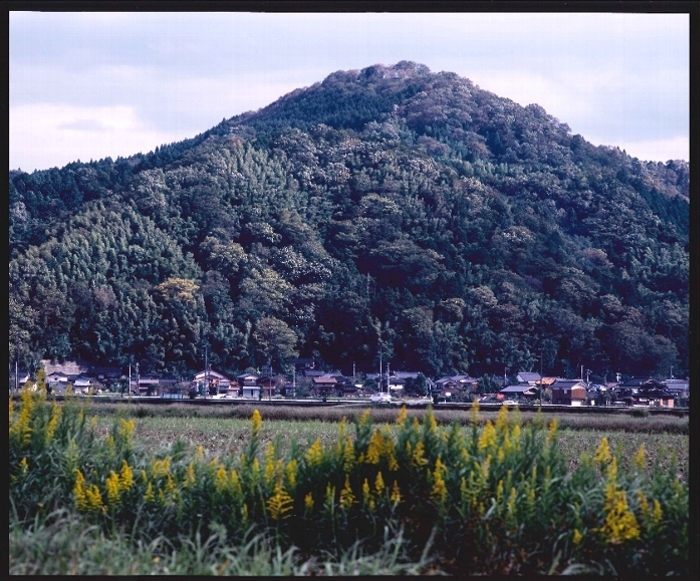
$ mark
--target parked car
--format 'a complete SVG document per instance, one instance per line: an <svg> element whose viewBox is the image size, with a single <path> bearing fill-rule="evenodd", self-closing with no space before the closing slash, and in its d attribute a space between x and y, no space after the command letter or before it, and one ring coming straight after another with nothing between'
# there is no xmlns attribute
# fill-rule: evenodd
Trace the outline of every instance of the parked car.
<svg viewBox="0 0 700 581"><path fill-rule="evenodd" d="M375 393L370 396L370 400L371 402L380 403L391 403L391 395L387 393Z"/></svg>
<svg viewBox="0 0 700 581"><path fill-rule="evenodd" d="M511 399L507 399L502 402L501 405L508 405L512 406L519 405L519 402L516 401Z"/></svg>

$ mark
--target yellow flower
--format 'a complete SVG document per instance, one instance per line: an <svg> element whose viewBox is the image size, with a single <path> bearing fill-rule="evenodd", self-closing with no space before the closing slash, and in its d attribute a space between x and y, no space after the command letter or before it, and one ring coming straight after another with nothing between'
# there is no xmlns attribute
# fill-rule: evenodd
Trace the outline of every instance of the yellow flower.
<svg viewBox="0 0 700 581"><path fill-rule="evenodd" d="M344 487L341 491L340 498L340 505L343 510L349 510L356 501L354 494L353 494L349 479L349 475L346 476Z"/></svg>
<svg viewBox="0 0 700 581"><path fill-rule="evenodd" d="M186 472L185 478L183 482L183 487L188 488L194 486L196 483L196 477L194 467L194 463L190 462L187 467Z"/></svg>
<svg viewBox="0 0 700 581"><path fill-rule="evenodd" d="M10 438L15 438L18 442L20 446L25 446L29 444L31 439L32 426L31 428L32 419L33 403L31 391L27 389L22 391L21 400L21 408L17 420L11 424L9 431Z"/></svg>
<svg viewBox="0 0 700 581"><path fill-rule="evenodd" d="M407 418L407 414L406 405L402 406L400 410L396 420L396 424L400 427L404 426L405 421Z"/></svg>
<svg viewBox="0 0 700 581"><path fill-rule="evenodd" d="M438 456L433 474L433 485L430 496L440 503L444 503L447 497L447 491L443 476L443 471L446 471L446 468Z"/></svg>
<svg viewBox="0 0 700 581"><path fill-rule="evenodd" d="M638 491L638 496L640 508L642 515L646 517L648 514L650 509L649 508L647 500L643 492L642 491Z"/></svg>
<svg viewBox="0 0 700 581"><path fill-rule="evenodd" d="M378 471L375 481L375 489L378 495L382 494L385 488L385 484L382 475L381 470L379 473Z"/></svg>
<svg viewBox="0 0 700 581"><path fill-rule="evenodd" d="M146 490L144 494L144 500L147 502L151 503L155 501L155 496L152 484L149 480Z"/></svg>
<svg viewBox="0 0 700 581"><path fill-rule="evenodd" d="M227 474L225 469L223 465L220 465L216 473L214 485L217 492L221 494L226 491L228 481Z"/></svg>
<svg viewBox="0 0 700 581"><path fill-rule="evenodd" d="M400 490L398 484L396 480L394 480L392 487L390 496L390 500L396 505L401 502L401 495Z"/></svg>
<svg viewBox="0 0 700 581"><path fill-rule="evenodd" d="M107 501L108 505L112 508L116 508L120 501L120 479L118 474L111 470L109 475L105 482L107 494Z"/></svg>
<svg viewBox="0 0 700 581"><path fill-rule="evenodd" d="M495 445L496 441L496 431L493 425L490 420L488 420L485 427L483 432L479 439L478 444L479 450L490 449Z"/></svg>
<svg viewBox="0 0 700 581"><path fill-rule="evenodd" d="M236 497L240 498L242 495L242 489L238 475L236 470L232 469L229 474L229 483L231 489Z"/></svg>
<svg viewBox="0 0 700 581"><path fill-rule="evenodd" d="M316 440L306 453L306 459L309 464L313 466L321 462L323 456L323 452L320 440L318 437Z"/></svg>
<svg viewBox="0 0 700 581"><path fill-rule="evenodd" d="M289 463L287 464L285 472L286 472L287 483L292 490L296 487L296 476L298 468L297 463L295 459L291 459Z"/></svg>
<svg viewBox="0 0 700 581"><path fill-rule="evenodd" d="M203 448L201 444L197 449L196 456L197 460L200 461L203 459Z"/></svg>
<svg viewBox="0 0 700 581"><path fill-rule="evenodd" d="M557 418L553 418L550 422L548 430L548 440L552 441L556 440L557 434L558 422Z"/></svg>
<svg viewBox="0 0 700 581"><path fill-rule="evenodd" d="M503 405L500 409L499 413L497 417L495 426L498 432L503 432L508 425L508 405Z"/></svg>
<svg viewBox="0 0 700 581"><path fill-rule="evenodd" d="M579 529L575 529L573 535L573 543L576 545L580 544L583 538L583 535L577 530Z"/></svg>
<svg viewBox="0 0 700 581"><path fill-rule="evenodd" d="M490 465L491 457L489 454L480 466L480 480L484 486L488 480Z"/></svg>
<svg viewBox="0 0 700 581"><path fill-rule="evenodd" d="M388 435L385 440L385 454L387 458L390 471L396 471L399 469L399 465L395 455L395 447L394 442L390 435Z"/></svg>
<svg viewBox="0 0 700 581"><path fill-rule="evenodd" d="M269 485L273 481L275 477L274 447L274 445L270 442L267 449L266 454L265 474L264 475L265 482Z"/></svg>
<svg viewBox="0 0 700 581"><path fill-rule="evenodd" d="M516 491L515 487L511 487L509 496L506 507L507 513L511 524L513 524L515 519L516 501Z"/></svg>
<svg viewBox="0 0 700 581"><path fill-rule="evenodd" d="M480 401L476 400L471 403L470 407L470 411L471 421L475 424L477 424L479 419L479 402Z"/></svg>
<svg viewBox="0 0 700 581"><path fill-rule="evenodd" d="M333 512L335 495L336 488L332 487L330 483L328 483L326 489L325 499L324 506L325 510L332 513Z"/></svg>
<svg viewBox="0 0 700 581"><path fill-rule="evenodd" d="M657 499L654 499L654 507L652 517L652 522L654 526L658 526L662 521L663 515L660 503Z"/></svg>
<svg viewBox="0 0 700 581"><path fill-rule="evenodd" d="M516 424L513 428L509 440L515 450L519 450L520 448L521 429L519 425Z"/></svg>
<svg viewBox="0 0 700 581"><path fill-rule="evenodd" d="M253 437L257 437L259 433L260 428L262 421L261 415L257 409L255 409L252 416L252 433Z"/></svg>
<svg viewBox="0 0 700 581"><path fill-rule="evenodd" d="M76 479L73 490L73 496L76 508L81 512L87 511L88 506L87 499L84 487L85 483L85 479L82 473L79 469L75 470L76 475Z"/></svg>
<svg viewBox="0 0 700 581"><path fill-rule="evenodd" d="M374 464L378 463L384 450L384 439L381 431L377 428L372 435L369 445L365 460L367 463Z"/></svg>
<svg viewBox="0 0 700 581"><path fill-rule="evenodd" d="M125 459L122 462L122 467L120 473L120 490L124 492L128 491L133 485L133 471Z"/></svg>
<svg viewBox="0 0 700 581"><path fill-rule="evenodd" d="M280 480L278 480L272 497L266 502L266 507L271 517L275 520L284 519L289 517L293 507L293 500L284 488Z"/></svg>
<svg viewBox="0 0 700 581"><path fill-rule="evenodd" d="M371 421L370 414L370 410L368 409L363 412L363 413L360 418L359 423L360 426L368 425Z"/></svg>
<svg viewBox="0 0 700 581"><path fill-rule="evenodd" d="M314 502L313 496L310 492L305 495L305 497L304 501L306 510L310 511L313 510Z"/></svg>
<svg viewBox="0 0 700 581"><path fill-rule="evenodd" d="M618 544L626 540L630 540L638 538L640 534L639 526L634 515L629 509L627 505L626 496L624 490L617 490L614 482L609 482L606 488L606 494L604 508L606 515L604 526L599 530L607 542L613 544Z"/></svg>
<svg viewBox="0 0 700 581"><path fill-rule="evenodd" d="M611 460L611 455L607 438L604 437L601 441L595 452L594 461L602 464L607 462Z"/></svg>
<svg viewBox="0 0 700 581"><path fill-rule="evenodd" d="M87 506L88 511L96 512L102 508L102 497L99 488L93 484L89 488L85 490L85 494Z"/></svg>
<svg viewBox="0 0 700 581"><path fill-rule="evenodd" d="M152 473L153 477L156 478L169 474L170 470L170 456L166 456L166 458L162 460L156 460L153 466Z"/></svg>
<svg viewBox="0 0 700 581"><path fill-rule="evenodd" d="M504 462L505 456L504 448L500 447L499 448L497 452L497 461L500 465Z"/></svg>
<svg viewBox="0 0 700 581"><path fill-rule="evenodd" d="M411 463L416 467L420 467L425 466L428 462L424 455L424 448L423 441L419 440L415 448L411 457Z"/></svg>
<svg viewBox="0 0 700 581"><path fill-rule="evenodd" d="M46 444L50 443L54 436L58 423L61 413L61 409L54 401L52 405L51 414L50 420L47 426L46 433Z"/></svg>
<svg viewBox="0 0 700 581"><path fill-rule="evenodd" d="M347 436L343 452L343 468L346 473L350 472L350 471L356 462L353 443L351 437Z"/></svg>
<svg viewBox="0 0 700 581"><path fill-rule="evenodd" d="M375 508L375 503L371 493L371 488L366 477L362 486L362 491L363 501L370 511L373 512Z"/></svg>
<svg viewBox="0 0 700 581"><path fill-rule="evenodd" d="M133 419L129 420L121 419L120 426L120 434L127 442L130 441L132 436L135 429L135 420Z"/></svg>

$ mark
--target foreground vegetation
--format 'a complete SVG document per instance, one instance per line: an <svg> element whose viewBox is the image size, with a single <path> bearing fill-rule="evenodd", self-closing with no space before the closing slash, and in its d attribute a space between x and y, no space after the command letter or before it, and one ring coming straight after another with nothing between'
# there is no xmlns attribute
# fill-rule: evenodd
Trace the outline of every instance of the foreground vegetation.
<svg viewBox="0 0 700 581"><path fill-rule="evenodd" d="M59 407L25 391L17 408L10 402L10 568L12 572L159 573L246 573L456 572L473 574L590 572L610 574L689 574L688 486L673 458L659 455L651 463L642 445L626 463L606 438L599 439L571 465L563 451L556 419L547 425L541 415L524 422L522 414L502 408L497 417L483 421L474 407L468 427L439 425L432 410L411 419L403 409L391 425L374 422L368 411L356 419L353 430L342 419L332 440L318 438L307 447L297 440L284 447L267 439L260 414L256 410L240 453L211 457L201 448L190 451L182 440L153 452L134 439L135 419L118 418L104 435L96 417L88 421L85 407L74 401Z"/></svg>

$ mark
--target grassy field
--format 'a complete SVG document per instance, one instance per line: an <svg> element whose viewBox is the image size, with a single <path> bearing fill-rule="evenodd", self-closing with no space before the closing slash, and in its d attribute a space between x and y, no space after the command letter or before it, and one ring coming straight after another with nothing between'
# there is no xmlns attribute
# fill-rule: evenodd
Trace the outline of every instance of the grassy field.
<svg viewBox="0 0 700 581"><path fill-rule="evenodd" d="M181 439L192 450L202 445L208 457L238 456L243 451L250 438L249 419L256 406L218 406L193 408L186 405L161 406L140 404L130 407L117 404L97 404L89 409L98 417L98 429L105 433L111 426L115 416L135 418L137 441L151 453L167 450L176 439ZM564 414L556 416L559 424L559 445L573 470L583 453L592 454L604 436L621 459L621 467L626 469L641 445L646 448L648 465L668 466L671 455L676 454L679 478L687 478L689 455L689 419L672 416L593 415L584 412L579 414ZM286 454L294 441L306 450L318 437L325 447L336 441L338 424L342 417L353 422L362 411L334 408L260 407L263 423L260 435L263 450L271 441L282 454ZM468 414L460 411L434 410L437 423L447 425L456 422L466 426L470 420ZM378 407L371 409L372 422L394 424L399 410ZM497 411L480 411L480 421L483 426L487 421L496 422ZM530 411L522 412L523 425L533 421L537 413ZM424 417L426 410L408 410L408 417Z"/></svg>

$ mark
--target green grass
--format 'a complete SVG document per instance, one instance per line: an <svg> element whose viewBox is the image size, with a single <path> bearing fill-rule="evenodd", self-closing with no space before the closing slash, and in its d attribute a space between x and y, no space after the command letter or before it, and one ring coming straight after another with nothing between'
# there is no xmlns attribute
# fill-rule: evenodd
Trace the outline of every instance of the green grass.
<svg viewBox="0 0 700 581"><path fill-rule="evenodd" d="M242 541L234 546L227 542L226 530L221 526L205 540L198 534L194 538L180 537L176 543L160 535L148 543L138 542L135 546L122 531L107 535L98 527L79 516L64 510L58 510L44 520L35 519L31 524L10 522L9 533L9 574L14 575L194 575L259 576L322 575L326 576L367 575L413 575L431 573L430 563L426 550L417 562L412 562L406 555L405 542L401 534L387 538L379 551L367 555L357 543L338 555L328 553L319 558L304 558L295 547L284 550L273 541L251 531Z"/></svg>

